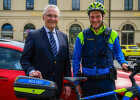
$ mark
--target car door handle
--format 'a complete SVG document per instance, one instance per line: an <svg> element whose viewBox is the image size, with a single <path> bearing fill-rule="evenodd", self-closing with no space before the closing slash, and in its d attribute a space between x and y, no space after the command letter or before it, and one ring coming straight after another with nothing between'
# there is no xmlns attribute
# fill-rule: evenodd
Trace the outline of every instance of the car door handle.
<svg viewBox="0 0 140 100"><path fill-rule="evenodd" d="M0 81L8 81L8 78L2 77L0 77Z"/></svg>

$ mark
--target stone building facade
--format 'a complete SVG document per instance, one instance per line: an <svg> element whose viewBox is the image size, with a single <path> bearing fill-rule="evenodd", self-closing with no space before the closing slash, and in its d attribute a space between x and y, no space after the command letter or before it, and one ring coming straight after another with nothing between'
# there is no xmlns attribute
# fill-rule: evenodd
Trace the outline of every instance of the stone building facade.
<svg viewBox="0 0 140 100"><path fill-rule="evenodd" d="M105 16L104 23L106 26L110 27L118 32L120 39L120 43L123 44L139 44L140 42L140 0L0 0L0 38L6 38L15 40L24 41L29 31L30 31L41 28L44 24L42 20L42 14L44 7L48 4L55 4L59 7L60 11L59 23L58 24L57 28L67 34L69 38L69 41L71 48L73 47L78 33L89 26L90 24L88 18L88 16L86 10L90 3L97 1L103 3L107 11Z"/></svg>

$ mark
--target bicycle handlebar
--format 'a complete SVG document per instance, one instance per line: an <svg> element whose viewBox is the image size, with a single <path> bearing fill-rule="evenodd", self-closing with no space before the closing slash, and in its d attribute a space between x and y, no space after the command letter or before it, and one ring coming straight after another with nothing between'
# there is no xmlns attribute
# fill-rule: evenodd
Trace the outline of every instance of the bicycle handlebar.
<svg viewBox="0 0 140 100"><path fill-rule="evenodd" d="M138 58L131 63L131 65L136 64L134 67L135 68L130 68L132 67L128 66L128 70L133 72L129 75L130 81L131 79L132 86L127 88L124 88L108 92L95 95L87 97L81 98L79 93L77 89L76 90L76 85L74 85L74 88L76 91L77 96L78 100L84 100L91 99L92 97L92 99L100 97L102 97L110 95L119 93L126 92L123 100L129 100L124 98L128 98L126 97L130 98L139 97L140 93L140 88L136 82L136 80L134 78L135 75L140 72L140 57ZM128 94L131 93L133 94L129 97Z"/></svg>
<svg viewBox="0 0 140 100"><path fill-rule="evenodd" d="M138 58L131 63L132 65L135 64L137 64L133 67L135 68L130 68L132 67L128 68L130 67L127 68L133 72L129 75L130 81L131 79L132 87L134 85L136 81L135 82L134 76L140 72L140 58Z"/></svg>

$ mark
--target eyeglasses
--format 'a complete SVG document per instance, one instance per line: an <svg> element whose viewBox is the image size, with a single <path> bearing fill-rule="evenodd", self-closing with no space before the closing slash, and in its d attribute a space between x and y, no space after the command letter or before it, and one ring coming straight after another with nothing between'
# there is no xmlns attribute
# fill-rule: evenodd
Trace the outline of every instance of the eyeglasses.
<svg viewBox="0 0 140 100"><path fill-rule="evenodd" d="M57 15L45 14L43 14L49 18L58 18L58 16Z"/></svg>

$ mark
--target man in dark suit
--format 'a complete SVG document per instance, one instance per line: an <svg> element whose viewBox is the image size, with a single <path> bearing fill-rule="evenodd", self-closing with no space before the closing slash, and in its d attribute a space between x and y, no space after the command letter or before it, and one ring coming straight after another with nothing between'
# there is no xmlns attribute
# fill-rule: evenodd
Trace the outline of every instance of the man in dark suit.
<svg viewBox="0 0 140 100"><path fill-rule="evenodd" d="M58 87L59 96L60 94L62 89L63 81L63 77L70 77L71 75L71 69L70 62L69 51L67 35L55 29L56 26L58 21L59 11L58 7L54 5L47 5L44 9L43 16L43 20L45 23L45 24L42 28L28 33L27 40L26 38L24 50L21 58L20 62L26 74L27 75L33 77L41 78L49 80L56 82L56 83ZM70 96L71 91L71 87L66 85L64 87L64 92L66 97Z"/></svg>

